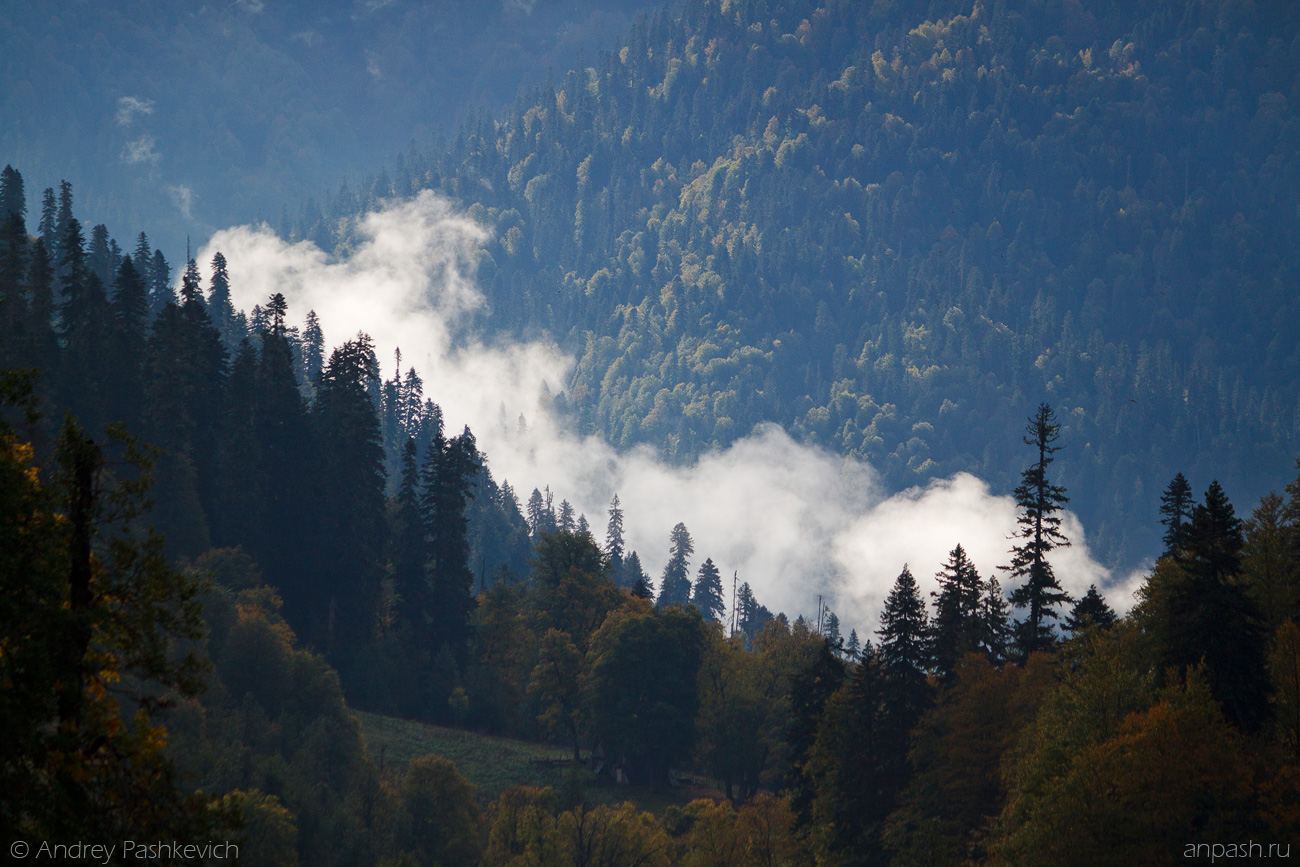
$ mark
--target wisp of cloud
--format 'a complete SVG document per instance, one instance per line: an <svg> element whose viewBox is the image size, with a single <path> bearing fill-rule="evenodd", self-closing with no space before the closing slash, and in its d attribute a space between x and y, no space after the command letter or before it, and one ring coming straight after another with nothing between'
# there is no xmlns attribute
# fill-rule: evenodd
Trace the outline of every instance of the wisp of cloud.
<svg viewBox="0 0 1300 867"><path fill-rule="evenodd" d="M227 258L235 304L247 310L279 291L288 299L292 321L315 309L329 342L339 343L363 331L374 338L382 361L400 346L404 363L420 371L427 395L440 404L450 431L470 425L497 481L508 480L525 499L532 488L547 486L587 515L597 537L602 536L608 504L616 492L624 509L626 538L654 579L667 561L670 529L685 522L695 541L695 566L710 556L726 576L750 582L759 600L777 612L813 614L818 594L827 596L845 627L873 633L883 601L904 564L909 565L927 597L947 552L961 542L984 576L1006 562L1016 524L1015 502L966 472L900 493L886 492L871 466L795 441L777 425L765 424L723 450L707 453L687 467L665 463L649 446L619 451L598 437L569 434L538 407L542 393L562 389L574 364L554 344L491 342L463 334L467 317L485 303L474 283L472 262L488 234L444 200L429 191L361 218L352 249L345 258L332 257L309 242L286 243L265 226L232 228L215 233L198 258L205 263L219 250ZM1064 514L1063 529L1074 545L1055 551L1051 561L1065 589L1077 597L1092 583L1105 588L1111 576L1089 553L1082 526L1072 513ZM1113 589L1110 603L1123 611L1131 605L1132 581ZM522 430L514 421L522 414L529 422Z"/></svg>

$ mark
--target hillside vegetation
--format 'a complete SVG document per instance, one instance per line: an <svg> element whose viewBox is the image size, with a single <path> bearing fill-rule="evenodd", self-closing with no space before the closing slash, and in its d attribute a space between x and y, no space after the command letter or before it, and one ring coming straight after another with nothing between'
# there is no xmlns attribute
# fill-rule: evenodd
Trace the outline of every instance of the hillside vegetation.
<svg viewBox="0 0 1300 867"><path fill-rule="evenodd" d="M1143 526L1165 481L1180 469L1253 498L1287 466L1300 440L1297 263L1300 143L1300 14L1292 4L995 2L697 2L639 21L616 50L519 99L513 113L471 120L447 146L408 152L381 174L341 188L322 208L310 203L284 231L346 254L356 213L428 186L450 195L493 230L478 272L491 300L488 328L520 336L548 331L581 358L566 397L575 424L624 446L648 441L680 461L744 435L760 420L775 420L806 439L872 462L897 487L966 469L1010 488L1021 419L1043 398L1058 406L1069 445L1061 466L1077 510L1112 564L1154 555L1158 540Z"/></svg>

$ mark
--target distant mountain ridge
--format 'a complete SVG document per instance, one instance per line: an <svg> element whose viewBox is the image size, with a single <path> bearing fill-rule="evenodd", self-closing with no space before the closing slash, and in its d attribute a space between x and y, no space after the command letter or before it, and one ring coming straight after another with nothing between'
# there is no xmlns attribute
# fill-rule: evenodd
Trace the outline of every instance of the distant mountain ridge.
<svg viewBox="0 0 1300 867"><path fill-rule="evenodd" d="M968 468L1009 490L1024 461L1019 441L1024 418L1041 399L1056 405L1064 426L1058 467L1101 556L1121 566L1155 554L1158 492L1180 470L1200 489L1217 477L1243 503L1257 497L1300 453L1299 153L1300 10L1289 4L1003 2L989 3L696 2L640 20L616 50L523 98L504 118L475 118L445 147L405 154L393 171L342 190L317 214L307 209L286 233L346 251L354 215L379 198L431 187L452 196L494 231L479 272L492 306L485 325L508 334L551 333L580 358L565 401L576 425L624 445L648 441L681 460L746 434L758 420L775 420L805 439L869 461L898 487Z"/></svg>

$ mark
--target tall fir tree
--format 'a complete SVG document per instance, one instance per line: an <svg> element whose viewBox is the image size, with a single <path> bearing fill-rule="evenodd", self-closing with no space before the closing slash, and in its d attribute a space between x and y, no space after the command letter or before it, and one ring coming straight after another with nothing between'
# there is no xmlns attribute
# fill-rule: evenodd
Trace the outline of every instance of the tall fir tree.
<svg viewBox="0 0 1300 867"><path fill-rule="evenodd" d="M1206 680L1229 721L1245 731L1257 731L1268 717L1268 686L1266 660L1267 639L1260 610L1240 581L1244 543L1243 525L1219 483L1215 480L1206 491L1204 502L1194 508L1188 530L1186 545L1175 559L1176 572L1165 593L1156 598L1163 603L1157 614L1157 629L1165 668L1180 671L1204 663Z"/></svg>
<svg viewBox="0 0 1300 867"><path fill-rule="evenodd" d="M122 256L118 265L114 281L114 294L111 306L113 319L113 339L109 361L112 370L108 384L111 391L110 403L117 409L117 418L131 430L141 430L144 408L144 383L149 311L144 279L135 268L132 257Z"/></svg>
<svg viewBox="0 0 1300 867"><path fill-rule="evenodd" d="M931 666L929 634L930 628L925 606L916 581L906 564L891 589L881 613L881 625L877 633L880 638L878 651L881 668L891 682L890 692L895 703L908 714L919 714L927 692L926 673Z"/></svg>
<svg viewBox="0 0 1300 867"><path fill-rule="evenodd" d="M45 188L42 195L42 208L38 226L39 235L51 257L52 266L55 261L55 253L59 239L57 228L57 206L54 192L52 188Z"/></svg>
<svg viewBox="0 0 1300 867"><path fill-rule="evenodd" d="M473 575L468 562L470 549L468 537L467 506L472 493L471 483L480 461L473 434L466 427L461 435L448 439L439 432L432 441L426 454L422 475L421 507L429 534L431 604L433 613L432 638L438 653L445 644L458 665L465 665L469 636L469 618L473 608Z"/></svg>
<svg viewBox="0 0 1300 867"><path fill-rule="evenodd" d="M624 571L625 544L624 533L624 514L617 493L614 493L609 506L605 542L603 551L610 574L617 585L624 587L630 586L625 580Z"/></svg>
<svg viewBox="0 0 1300 867"><path fill-rule="evenodd" d="M1176 475L1162 495L1160 508L1161 522L1166 528L1163 537L1165 548L1164 555L1174 555L1187 545L1187 535L1195 502L1189 482L1181 472Z"/></svg>
<svg viewBox="0 0 1300 867"><path fill-rule="evenodd" d="M12 216L16 216L25 221L27 209L24 181L21 174L10 165L6 165L4 169L0 174L0 220Z"/></svg>
<svg viewBox="0 0 1300 867"><path fill-rule="evenodd" d="M937 575L939 590L931 595L935 597L935 614L932 626L931 647L936 670L943 678L951 675L962 657L978 649L980 634L980 618L983 582L962 546L958 544L949 554L949 558Z"/></svg>
<svg viewBox="0 0 1300 867"><path fill-rule="evenodd" d="M1070 601L1070 597L1062 590L1047 559L1051 550L1071 544L1060 530L1061 519L1057 514L1068 501L1064 487L1051 483L1047 470L1060 447L1053 444L1059 439L1060 427L1050 406L1043 402L1028 423L1024 443L1037 450L1037 461L1022 473L1022 482L1013 492L1019 509L1017 538L1025 541L1012 548L1012 564L1005 568L1012 578L1022 578L1026 581L1012 592L1010 599L1013 604L1026 610L1025 619L1017 624L1016 649L1021 660L1034 652L1048 650L1056 643L1055 632L1049 621L1059 617L1057 607Z"/></svg>
<svg viewBox="0 0 1300 867"><path fill-rule="evenodd" d="M996 667L1000 667L1010 660L1015 638L1015 633L1011 622L1009 606L996 577L991 575L984 590L980 606L979 637L979 646L990 663Z"/></svg>
<svg viewBox="0 0 1300 867"><path fill-rule="evenodd" d="M694 550L693 541L684 523L679 522L673 529L670 535L670 557L661 578L657 605L662 606L688 604L690 596L689 559Z"/></svg>
<svg viewBox="0 0 1300 867"><path fill-rule="evenodd" d="M1076 635L1090 628L1110 629L1118 620L1114 611L1107 603L1094 584L1088 590L1074 605L1064 624L1065 628Z"/></svg>
<svg viewBox="0 0 1300 867"><path fill-rule="evenodd" d="M170 265L160 249L154 249L152 259L148 270L152 313L156 316L160 315L167 305L176 303L176 296L172 286Z"/></svg>
<svg viewBox="0 0 1300 867"><path fill-rule="evenodd" d="M691 602L701 613L707 622L721 622L725 611L720 573L711 558L707 558L700 567L692 592Z"/></svg>
<svg viewBox="0 0 1300 867"><path fill-rule="evenodd" d="M377 415L367 388L378 376L378 365L370 338L362 333L334 350L323 373L312 415L317 454L317 495L314 502L316 572L317 630L329 655L339 663L351 659L369 639L381 577L381 557L385 547L384 458Z"/></svg>

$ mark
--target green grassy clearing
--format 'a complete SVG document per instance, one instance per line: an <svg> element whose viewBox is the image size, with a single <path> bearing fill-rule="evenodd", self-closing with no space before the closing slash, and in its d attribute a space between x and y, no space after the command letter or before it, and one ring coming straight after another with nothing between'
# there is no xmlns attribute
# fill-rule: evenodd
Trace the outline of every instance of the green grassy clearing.
<svg viewBox="0 0 1300 867"><path fill-rule="evenodd" d="M370 757L387 769L398 770L417 757L432 754L449 758L477 790L479 800L484 803L494 802L505 788L522 785L555 788L559 793L579 780L586 800L591 803L616 803L630 800L643 810L660 813L672 804L683 804L701 792L694 788L690 797L679 791L654 792L605 784L583 766L575 767L571 762L571 750L562 746L541 744L487 735L354 710L361 723Z"/></svg>

